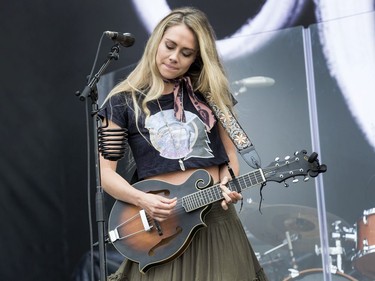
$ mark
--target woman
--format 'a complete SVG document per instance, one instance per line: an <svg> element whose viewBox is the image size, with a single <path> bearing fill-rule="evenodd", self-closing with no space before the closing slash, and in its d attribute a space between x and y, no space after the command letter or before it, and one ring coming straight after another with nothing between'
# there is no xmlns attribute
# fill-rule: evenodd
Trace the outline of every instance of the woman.
<svg viewBox="0 0 375 281"><path fill-rule="evenodd" d="M109 280L187 280L267 280L252 250L233 205L242 198L240 194L227 188L226 184L233 174L238 174L239 168L236 150L230 138L205 102L205 97L210 98L224 112L233 107L233 101L229 92L228 82L217 52L214 33L204 13L194 8L186 7L174 10L158 24L148 40L144 53L139 63L132 73L112 90L107 99L106 106L109 128L126 128L130 145L137 168L138 178L144 180L156 180L169 183L175 186L183 185L197 169L204 169L209 173L214 183L220 183L223 200L212 204L211 211L203 218L207 226L197 231L188 247L179 257L151 268L144 273L140 272L138 264L126 259L117 272L109 277ZM102 185L106 192L116 199L138 207L157 223L163 223L171 217L179 199L152 193L148 193L134 187L116 172L117 161L111 161L101 157L100 161Z"/></svg>

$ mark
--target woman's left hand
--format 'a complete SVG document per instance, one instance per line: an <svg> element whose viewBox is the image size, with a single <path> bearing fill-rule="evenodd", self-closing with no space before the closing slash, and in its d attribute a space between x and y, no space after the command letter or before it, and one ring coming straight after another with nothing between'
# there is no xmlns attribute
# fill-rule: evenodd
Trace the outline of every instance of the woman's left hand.
<svg viewBox="0 0 375 281"><path fill-rule="evenodd" d="M226 175L222 180L220 184L220 188L222 189L222 193L224 197L224 199L221 203L222 208L225 210L229 209L228 208L228 205L232 203L235 204L240 200L242 199L242 195L239 193L235 191L231 191L227 186L228 181L228 177Z"/></svg>

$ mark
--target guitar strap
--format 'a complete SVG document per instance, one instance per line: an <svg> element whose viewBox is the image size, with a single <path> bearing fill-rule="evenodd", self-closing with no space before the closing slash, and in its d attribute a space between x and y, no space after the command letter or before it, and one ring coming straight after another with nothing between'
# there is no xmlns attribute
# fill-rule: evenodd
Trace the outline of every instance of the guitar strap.
<svg viewBox="0 0 375 281"><path fill-rule="evenodd" d="M212 99L209 95L205 95L206 100L213 112L224 128L235 145L239 153L248 165L255 169L261 168L261 161L259 156L253 144L233 114L228 108L227 115L214 103ZM225 117L229 115L229 118Z"/></svg>

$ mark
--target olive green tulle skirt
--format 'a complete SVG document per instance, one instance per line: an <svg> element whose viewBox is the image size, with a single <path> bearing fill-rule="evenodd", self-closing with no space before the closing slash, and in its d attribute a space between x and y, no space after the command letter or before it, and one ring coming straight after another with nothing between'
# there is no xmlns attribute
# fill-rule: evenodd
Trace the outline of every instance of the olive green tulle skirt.
<svg viewBox="0 0 375 281"><path fill-rule="evenodd" d="M139 272L138 264L126 259L115 273L108 277L109 281L167 281L171 280L182 281L266 281L267 280L250 244L233 205L226 211L222 209L219 203L215 203L210 211L206 216L205 221L208 226L199 230L195 235L191 243L184 253L178 258L168 263L153 267L144 274Z"/></svg>

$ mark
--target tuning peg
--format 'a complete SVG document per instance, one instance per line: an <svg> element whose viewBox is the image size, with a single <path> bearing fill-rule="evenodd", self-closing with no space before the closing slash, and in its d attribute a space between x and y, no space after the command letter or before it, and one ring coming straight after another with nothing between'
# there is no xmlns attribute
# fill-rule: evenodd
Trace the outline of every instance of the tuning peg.
<svg viewBox="0 0 375 281"><path fill-rule="evenodd" d="M289 164L290 156L287 156L283 159L285 159L285 163L288 164Z"/></svg>
<svg viewBox="0 0 375 281"><path fill-rule="evenodd" d="M289 185L285 180L284 183L284 187L287 187L285 188L289 187Z"/></svg>
<svg viewBox="0 0 375 281"><path fill-rule="evenodd" d="M292 182L294 183L298 183L299 181L299 179L297 178L293 178Z"/></svg>
<svg viewBox="0 0 375 281"><path fill-rule="evenodd" d="M318 176L319 172L320 171L310 170L309 173L310 177L314 177L313 178L317 176Z"/></svg>
<svg viewBox="0 0 375 281"><path fill-rule="evenodd" d="M299 151L295 151L294 154L295 156L299 155Z"/></svg>
<svg viewBox="0 0 375 281"><path fill-rule="evenodd" d="M316 152L314 152L309 156L308 161L310 163L316 162L314 161L317 159L318 155Z"/></svg>
<svg viewBox="0 0 375 281"><path fill-rule="evenodd" d="M319 166L313 168L313 169L309 171L309 175L312 177L316 177L319 173L323 173L327 171L327 166L324 164L320 165L317 165Z"/></svg>
<svg viewBox="0 0 375 281"><path fill-rule="evenodd" d="M305 176L303 181L306 182L310 179L309 178L308 176Z"/></svg>
<svg viewBox="0 0 375 281"><path fill-rule="evenodd" d="M277 162L279 162L280 158L278 157L276 157L275 160Z"/></svg>
<svg viewBox="0 0 375 281"><path fill-rule="evenodd" d="M321 164L323 165L320 165L319 170L322 174L323 173L327 171L327 166L325 164Z"/></svg>

